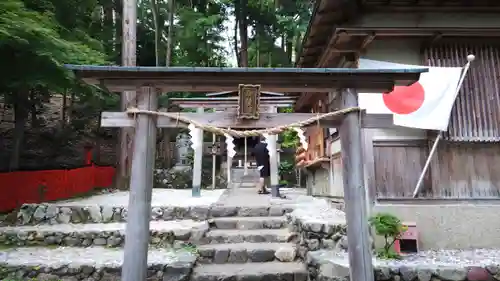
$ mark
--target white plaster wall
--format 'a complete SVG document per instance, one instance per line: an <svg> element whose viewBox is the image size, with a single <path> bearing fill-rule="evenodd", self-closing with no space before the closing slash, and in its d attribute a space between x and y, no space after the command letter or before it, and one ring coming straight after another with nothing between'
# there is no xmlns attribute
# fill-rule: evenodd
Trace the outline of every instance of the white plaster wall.
<svg viewBox="0 0 500 281"><path fill-rule="evenodd" d="M458 27L465 28L491 28L500 27L500 18L497 13L473 13L455 12L451 13L435 12L410 13L379 12L367 14L352 23L348 26L357 27L400 27L415 28L419 27L423 28L427 27L440 28L454 28Z"/></svg>
<svg viewBox="0 0 500 281"><path fill-rule="evenodd" d="M419 244L421 250L438 249L463 249L486 248L500 248L500 220L498 219L500 212L500 204L488 203L478 201L473 203L469 202L422 202L422 204L396 204L382 203L376 204L373 208L373 212L384 212L391 213L397 216L404 222L411 222L416 223L419 234Z"/></svg>

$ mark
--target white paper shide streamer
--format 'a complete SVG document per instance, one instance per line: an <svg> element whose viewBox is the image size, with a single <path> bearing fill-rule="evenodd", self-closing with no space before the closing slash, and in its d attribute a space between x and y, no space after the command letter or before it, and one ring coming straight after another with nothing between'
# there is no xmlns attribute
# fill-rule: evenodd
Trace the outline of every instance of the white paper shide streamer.
<svg viewBox="0 0 500 281"><path fill-rule="evenodd" d="M195 151L196 151L202 148L203 142L203 130L196 127L192 124L188 124L189 134L191 138L191 148Z"/></svg>
<svg viewBox="0 0 500 281"><path fill-rule="evenodd" d="M233 158L236 154L234 142L234 138L231 136L227 134L224 134L225 138L227 153L228 157Z"/></svg>
<svg viewBox="0 0 500 281"><path fill-rule="evenodd" d="M300 128L298 127L294 127L293 130L297 132L298 137L302 147L306 150L308 149L308 143L306 139L304 131Z"/></svg>

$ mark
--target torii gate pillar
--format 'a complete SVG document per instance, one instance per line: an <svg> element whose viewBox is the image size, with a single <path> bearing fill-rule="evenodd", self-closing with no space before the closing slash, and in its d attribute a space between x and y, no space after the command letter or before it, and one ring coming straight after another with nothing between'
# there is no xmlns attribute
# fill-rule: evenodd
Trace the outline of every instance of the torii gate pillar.
<svg viewBox="0 0 500 281"><path fill-rule="evenodd" d="M122 281L131 281L146 280L147 276L147 264L150 224L153 177L156 147L156 135L157 131L156 120L156 116L145 114L140 114L136 116L134 142L134 150L131 171L130 188L125 240L124 251L124 262L122 268ZM138 96L138 109L144 110L157 111L157 89L150 87L141 87Z"/></svg>
<svg viewBox="0 0 500 281"><path fill-rule="evenodd" d="M371 250L371 245L369 242L369 232L366 206L363 162L362 155L362 145L360 121L360 111L347 113L339 128L340 141L342 149L341 158L342 156L344 195L346 204L347 228L350 272L350 280L363 281L367 281L374 280L373 268ZM358 96L355 89L344 89L341 96L341 104L342 108L354 107L358 106Z"/></svg>

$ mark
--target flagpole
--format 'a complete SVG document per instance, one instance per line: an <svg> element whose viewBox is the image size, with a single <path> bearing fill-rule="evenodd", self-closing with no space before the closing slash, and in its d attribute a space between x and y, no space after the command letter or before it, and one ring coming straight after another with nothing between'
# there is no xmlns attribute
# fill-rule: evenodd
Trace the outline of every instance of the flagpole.
<svg viewBox="0 0 500 281"><path fill-rule="evenodd" d="M425 164L417 182L416 186L413 193L413 198L416 198L419 192L426 173L430 165L431 160L437 149L439 143L442 138L442 133L443 132L439 131L437 136L430 151ZM456 89L455 96L456 97L461 88L464 81L466 75L470 67L472 61L474 61L475 57L475 56L471 54L467 56L467 64L464 66L463 71Z"/></svg>

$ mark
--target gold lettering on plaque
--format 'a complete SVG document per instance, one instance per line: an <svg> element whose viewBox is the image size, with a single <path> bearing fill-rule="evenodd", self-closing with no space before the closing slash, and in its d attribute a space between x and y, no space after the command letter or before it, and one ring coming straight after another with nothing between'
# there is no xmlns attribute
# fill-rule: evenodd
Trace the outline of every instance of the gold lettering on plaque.
<svg viewBox="0 0 500 281"><path fill-rule="evenodd" d="M238 101L238 118L243 119L259 119L260 92L260 85L245 85L239 84Z"/></svg>

